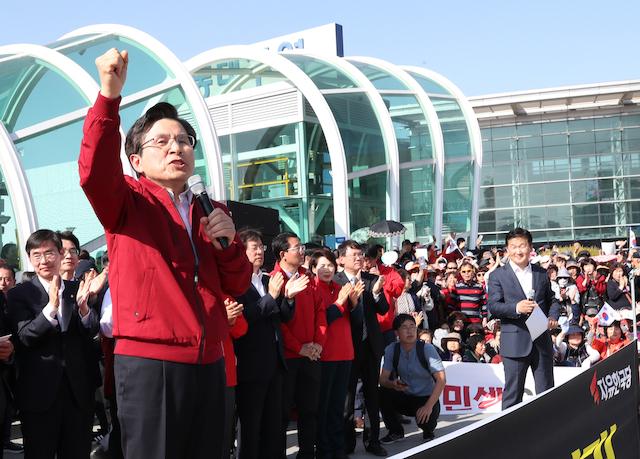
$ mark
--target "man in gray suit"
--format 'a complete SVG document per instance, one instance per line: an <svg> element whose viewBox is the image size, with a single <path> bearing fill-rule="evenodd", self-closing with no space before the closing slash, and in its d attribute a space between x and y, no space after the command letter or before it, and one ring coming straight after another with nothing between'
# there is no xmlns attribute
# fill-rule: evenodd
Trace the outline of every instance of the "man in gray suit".
<svg viewBox="0 0 640 459"><path fill-rule="evenodd" d="M509 262L495 270L490 276L488 290L488 309L492 316L501 320L501 340L500 353L503 359L505 375L505 387L502 400L502 408L505 409L522 401L527 370L530 366L534 375L536 394L544 391L554 386L553 371L553 350L551 337L548 329L533 341L525 322L535 308L539 308L549 319L549 328L556 327L560 312L560 306L555 297L545 270L536 265L531 265L529 260L532 247L532 237L529 231L518 227L506 235L506 242Z"/></svg>

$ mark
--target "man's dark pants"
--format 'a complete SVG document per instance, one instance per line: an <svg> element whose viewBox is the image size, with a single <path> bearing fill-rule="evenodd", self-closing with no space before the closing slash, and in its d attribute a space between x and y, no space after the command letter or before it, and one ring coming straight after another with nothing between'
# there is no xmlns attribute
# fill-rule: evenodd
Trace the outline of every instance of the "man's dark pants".
<svg viewBox="0 0 640 459"><path fill-rule="evenodd" d="M317 420L321 378L321 371L320 362L310 360L306 358L295 358L286 360L288 370L285 379L283 398L284 402L283 415L283 447L286 447L286 430L289 420L289 414L293 406L297 408L298 419L297 423L298 431L298 441L299 451L296 459L313 459L315 455L315 445L317 430Z"/></svg>
<svg viewBox="0 0 640 459"><path fill-rule="evenodd" d="M214 363L203 365L180 363L136 357L115 355L115 382L124 456L128 458L163 459L217 459L221 457L225 409L225 369L222 357Z"/></svg>
<svg viewBox="0 0 640 459"><path fill-rule="evenodd" d="M236 396L238 415L240 422L240 459L270 459L277 458L283 454L282 438L286 433L282 432L283 380L284 372L281 368L276 368L272 377L267 381L260 380L247 382L239 382L236 388Z"/></svg>
<svg viewBox="0 0 640 459"><path fill-rule="evenodd" d="M379 431L380 427L378 382L380 370L380 358L374 356L367 338L361 343L360 348L356 350L349 381L349 388L345 405L345 447L347 454L355 450L356 438L354 412L355 400L357 383L359 378L362 380L364 399L366 410L370 423L369 443L379 443Z"/></svg>
<svg viewBox="0 0 640 459"><path fill-rule="evenodd" d="M380 402L381 410L384 422L389 432L392 433L404 435L404 429L398 418L398 413L408 416L415 417L417 410L425 404L430 396L415 396L391 389L380 387ZM440 412L440 404L438 400L433 407L431 414L426 422L417 425L427 435L432 436L435 430Z"/></svg>
<svg viewBox="0 0 640 459"><path fill-rule="evenodd" d="M521 402L523 397L526 376L529 366L532 368L535 384L536 393L538 394L554 386L553 364L551 358L542 356L534 344L529 356L518 358L511 358L502 356L503 365L505 374L505 387L502 399L502 408L503 410Z"/></svg>

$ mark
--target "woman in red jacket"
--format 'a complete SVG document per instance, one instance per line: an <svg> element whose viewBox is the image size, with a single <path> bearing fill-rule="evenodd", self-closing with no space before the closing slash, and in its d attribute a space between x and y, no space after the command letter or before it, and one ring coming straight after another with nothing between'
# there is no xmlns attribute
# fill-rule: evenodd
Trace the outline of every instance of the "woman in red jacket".
<svg viewBox="0 0 640 459"><path fill-rule="evenodd" d="M344 424L343 413L349 379L351 365L354 355L351 333L348 296L352 288L351 282L341 286L332 280L338 266L334 256L329 250L320 250L311 255L310 268L315 276L313 280L316 291L326 309L328 327L325 344L321 356L321 384L318 422L317 459L344 457Z"/></svg>

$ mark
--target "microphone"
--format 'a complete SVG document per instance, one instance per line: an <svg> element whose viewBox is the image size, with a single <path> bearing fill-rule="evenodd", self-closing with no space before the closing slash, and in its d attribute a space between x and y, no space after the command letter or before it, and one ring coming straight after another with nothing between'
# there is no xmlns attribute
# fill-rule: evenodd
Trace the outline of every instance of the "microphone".
<svg viewBox="0 0 640 459"><path fill-rule="evenodd" d="M527 294L526 297L527 300L532 301L534 300L535 296L535 290L531 289Z"/></svg>
<svg viewBox="0 0 640 459"><path fill-rule="evenodd" d="M188 177L187 185L192 193L193 193L201 208L204 212L206 216L210 215L214 211L214 207L207 193L201 178L198 174ZM223 249L229 247L229 240L225 237L218 237L217 240Z"/></svg>

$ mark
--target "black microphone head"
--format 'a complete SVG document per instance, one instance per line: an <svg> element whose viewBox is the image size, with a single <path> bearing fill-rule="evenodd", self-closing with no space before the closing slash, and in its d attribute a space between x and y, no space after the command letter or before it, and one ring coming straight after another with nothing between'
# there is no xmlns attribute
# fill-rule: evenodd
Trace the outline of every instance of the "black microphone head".
<svg viewBox="0 0 640 459"><path fill-rule="evenodd" d="M206 192L205 187L201 178L198 174L196 174L190 177L189 177L187 181L187 185L191 191L195 195L199 195Z"/></svg>

